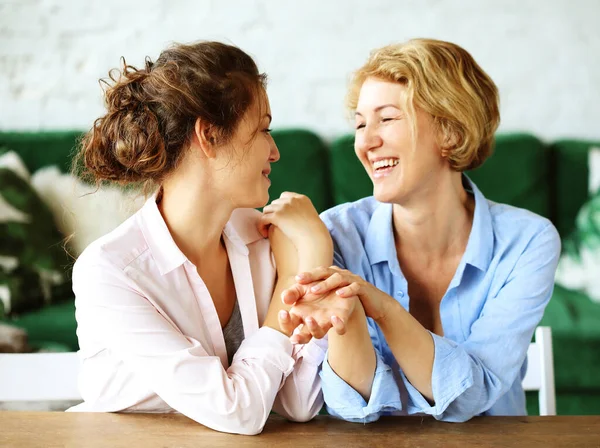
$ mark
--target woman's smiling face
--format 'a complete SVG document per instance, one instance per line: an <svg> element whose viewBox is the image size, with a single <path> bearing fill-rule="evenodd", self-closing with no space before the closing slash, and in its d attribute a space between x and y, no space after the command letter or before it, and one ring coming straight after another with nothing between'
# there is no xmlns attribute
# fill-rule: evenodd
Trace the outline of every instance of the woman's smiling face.
<svg viewBox="0 0 600 448"><path fill-rule="evenodd" d="M361 87L355 114L355 152L372 180L374 187L374 196L378 201L405 204L417 192L435 183L436 176L443 170L449 170L448 162L442 155L437 139L438 133L432 117L415 106L415 117L410 117L404 107L405 88L401 83L390 82L376 78L367 78ZM413 139L412 120L416 120L416 134Z"/></svg>

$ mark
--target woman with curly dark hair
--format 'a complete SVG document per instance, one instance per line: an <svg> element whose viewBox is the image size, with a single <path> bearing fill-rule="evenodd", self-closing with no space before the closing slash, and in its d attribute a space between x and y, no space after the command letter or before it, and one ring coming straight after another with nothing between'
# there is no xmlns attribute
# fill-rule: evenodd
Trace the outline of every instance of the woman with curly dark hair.
<svg viewBox="0 0 600 448"><path fill-rule="evenodd" d="M238 48L216 42L203 42L191 45L174 45L140 70L125 64L122 71L113 72L105 92L107 111L84 138L77 162L96 183L149 184L154 192L142 209L118 228L90 245L74 264L73 279L82 365L80 386L84 402L72 411L178 412L219 431L254 435L261 431L272 408L292 420L309 421L323 405L317 369L325 353L316 342L293 346L289 338L293 330L282 300L274 300L299 271L331 263L332 251L330 236L309 200L297 194L284 194L280 201L302 202L308 220L262 223L257 208L268 202L271 165L279 159L279 152L270 134L271 111L265 89L266 75L260 74L252 58Z"/></svg>

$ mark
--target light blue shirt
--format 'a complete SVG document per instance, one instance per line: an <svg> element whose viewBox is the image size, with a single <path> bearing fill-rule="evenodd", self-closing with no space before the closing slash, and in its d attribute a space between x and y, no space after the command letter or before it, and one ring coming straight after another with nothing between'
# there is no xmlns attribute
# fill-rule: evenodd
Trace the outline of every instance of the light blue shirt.
<svg viewBox="0 0 600 448"><path fill-rule="evenodd" d="M471 190L476 200L473 223L466 250L439 307L444 337L431 333L434 343L434 360L432 376L433 406L409 382L399 367L380 329L368 318L369 330L377 357L377 364L369 402L364 401L361 395L335 374L325 358L320 374L328 413L350 421L369 422L377 420L380 415L429 414L440 420L458 422L480 415L526 415L525 396L521 383L526 371L526 353L534 331L552 294L555 272L560 252L560 237L550 221L526 210L488 201L471 181L465 177L467 188ZM343 204L323 213L321 217L329 229L334 242L334 263L360 276L397 300L405 309L409 309L408 286L397 259L392 224L392 205L378 202L371 196L352 203Z"/></svg>

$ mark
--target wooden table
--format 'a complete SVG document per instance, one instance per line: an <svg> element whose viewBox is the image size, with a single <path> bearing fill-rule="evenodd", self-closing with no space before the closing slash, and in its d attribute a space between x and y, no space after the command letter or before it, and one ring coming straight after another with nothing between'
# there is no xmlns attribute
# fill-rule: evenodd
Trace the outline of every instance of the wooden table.
<svg viewBox="0 0 600 448"><path fill-rule="evenodd" d="M220 433L204 427L179 414L135 414L0 412L0 448L105 447L149 448L154 447L234 447L238 448L251 447L269 448L274 447L319 447L323 446L339 448L366 447L462 447L584 447L589 448L600 447L600 416L516 417L482 417L460 424L438 422L430 418L410 417L387 417L368 425L350 423L323 416L318 417L308 424L294 424L277 417L270 418L261 436L243 436Z"/></svg>

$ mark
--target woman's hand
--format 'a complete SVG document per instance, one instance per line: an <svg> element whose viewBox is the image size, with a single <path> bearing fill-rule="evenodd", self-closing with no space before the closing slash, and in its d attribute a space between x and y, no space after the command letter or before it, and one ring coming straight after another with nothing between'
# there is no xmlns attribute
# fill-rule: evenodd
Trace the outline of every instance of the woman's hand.
<svg viewBox="0 0 600 448"><path fill-rule="evenodd" d="M343 335L346 331L346 325L357 306L362 307L357 296L343 298L331 291L324 294L315 294L310 292L310 285L296 284L282 293L282 300L287 305L293 305L289 312L279 312L279 324L284 333L289 333L302 324L301 330L292 334L291 342L303 344L308 342L313 337L320 339L324 337L330 329L334 329L338 335Z"/></svg>
<svg viewBox="0 0 600 448"><path fill-rule="evenodd" d="M330 294L334 294L343 299L358 297L367 315L377 321L385 319L389 305L395 301L392 297L358 276L349 271L341 269L335 266L329 267L320 267L307 272L302 272L296 276L297 284L283 291L282 299L285 304L292 305L318 295L322 296Z"/></svg>
<svg viewBox="0 0 600 448"><path fill-rule="evenodd" d="M289 238L296 248L299 259L299 269L304 270L311 269L324 263L330 264L333 257L333 244L327 228L320 218L310 199L306 196L294 193L284 192L281 196L263 209L263 214L259 226L259 230L264 237L268 236L269 227L273 225L277 227Z"/></svg>

